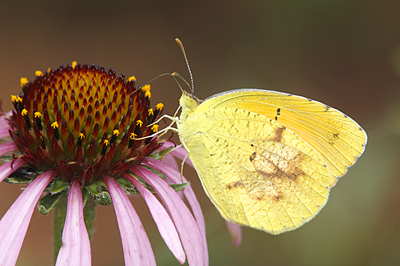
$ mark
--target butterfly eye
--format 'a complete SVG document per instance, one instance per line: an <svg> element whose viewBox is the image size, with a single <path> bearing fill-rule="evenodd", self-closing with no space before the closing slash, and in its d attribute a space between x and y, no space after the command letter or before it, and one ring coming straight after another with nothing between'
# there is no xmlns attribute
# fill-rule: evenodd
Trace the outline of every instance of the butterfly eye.
<svg viewBox="0 0 400 266"><path fill-rule="evenodd" d="M185 106L189 109L194 109L197 105L196 101L194 99L187 97L185 102Z"/></svg>

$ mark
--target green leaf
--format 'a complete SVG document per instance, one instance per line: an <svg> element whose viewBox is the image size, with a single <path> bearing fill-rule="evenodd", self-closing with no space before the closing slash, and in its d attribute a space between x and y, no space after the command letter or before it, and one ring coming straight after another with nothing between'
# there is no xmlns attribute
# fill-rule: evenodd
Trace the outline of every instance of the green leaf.
<svg viewBox="0 0 400 266"><path fill-rule="evenodd" d="M41 214L46 215L53 209L61 198L62 197L66 194L63 193L53 194L48 193L50 194L48 194L40 199L37 206Z"/></svg>
<svg viewBox="0 0 400 266"><path fill-rule="evenodd" d="M161 151L153 153L148 157L150 157L155 159L160 160L170 152L174 149L174 147L170 147L168 148L167 148Z"/></svg>
<svg viewBox="0 0 400 266"><path fill-rule="evenodd" d="M48 191L52 194L56 194L61 192L67 189L68 188L68 184L58 179L53 179L49 185L47 186L46 191Z"/></svg>
<svg viewBox="0 0 400 266"><path fill-rule="evenodd" d="M133 174L131 174L134 178L140 182L145 188L149 190L152 194L157 195L156 191L140 177ZM190 184L188 181L187 183L172 184L168 184L175 190L173 191L180 191ZM158 175L165 180L165 175L164 175L157 171L153 169L145 167ZM122 178L117 180L120 184L126 182L133 186L128 180ZM133 194L138 194L138 191L135 187L132 193ZM127 192L131 193L131 191L123 186L121 185L124 189ZM130 186L128 185L127 185L128 187Z"/></svg>
<svg viewBox="0 0 400 266"><path fill-rule="evenodd" d="M41 173L36 172L35 170L30 167L21 167L17 169L12 173L10 175L5 181L8 183L15 184L24 184L32 182L35 178L41 174Z"/></svg>
<svg viewBox="0 0 400 266"><path fill-rule="evenodd" d="M128 179L122 178L117 179L117 181L119 184L124 190L124 191L129 193L130 194L139 194L139 192L134 185L127 180Z"/></svg>
<svg viewBox="0 0 400 266"><path fill-rule="evenodd" d="M81 189L82 193L82 198L83 206L85 206L88 200L89 196L88 191L85 189Z"/></svg>
<svg viewBox="0 0 400 266"><path fill-rule="evenodd" d="M24 184L29 183L33 180L31 178L19 177L9 177L4 180L6 183L15 184Z"/></svg>
<svg viewBox="0 0 400 266"><path fill-rule="evenodd" d="M172 184L168 184L176 191L180 191L184 189L184 188L190 184L189 182L185 182L187 183Z"/></svg>
<svg viewBox="0 0 400 266"><path fill-rule="evenodd" d="M13 156L8 153L9 154L3 155L4 156L0 157L0 160L4 162L5 163L9 162L15 159L14 156Z"/></svg>
<svg viewBox="0 0 400 266"><path fill-rule="evenodd" d="M94 197L99 204L104 205L108 205L112 203L112 201L111 197L109 193L105 187L104 182L100 181L102 182L97 182L89 186L85 186L85 188L90 195Z"/></svg>

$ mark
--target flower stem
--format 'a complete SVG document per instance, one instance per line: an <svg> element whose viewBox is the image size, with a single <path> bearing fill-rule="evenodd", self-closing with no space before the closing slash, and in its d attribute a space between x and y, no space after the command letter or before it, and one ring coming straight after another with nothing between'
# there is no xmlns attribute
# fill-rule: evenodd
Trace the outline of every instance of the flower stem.
<svg viewBox="0 0 400 266"><path fill-rule="evenodd" d="M66 216L67 204L67 195L66 195L62 197L61 197L54 209L54 257L54 261L56 261L59 250L61 248L62 242L62 233Z"/></svg>
<svg viewBox="0 0 400 266"><path fill-rule="evenodd" d="M92 197L89 197L84 207L84 219L86 227L88 232L89 237L90 241L92 236L93 230L93 223L95 219L96 213L96 208L97 204L96 200Z"/></svg>
<svg viewBox="0 0 400 266"><path fill-rule="evenodd" d="M68 196L66 195L61 198L57 204L54 209L55 210L54 215L54 260L57 261L57 256L62 244L62 234L64 226L66 216L67 206L67 202ZM89 197L84 207L84 219L86 227L88 231L89 238L91 239L92 234L93 230L93 223L95 219L97 202L91 197Z"/></svg>

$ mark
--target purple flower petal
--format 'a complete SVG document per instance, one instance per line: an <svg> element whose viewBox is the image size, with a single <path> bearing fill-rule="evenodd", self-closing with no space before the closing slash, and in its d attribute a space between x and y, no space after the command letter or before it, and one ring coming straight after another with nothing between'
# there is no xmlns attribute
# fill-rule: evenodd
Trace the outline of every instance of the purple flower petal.
<svg viewBox="0 0 400 266"><path fill-rule="evenodd" d="M168 153L167 155L162 158L162 161L171 166L175 169L178 170L180 170L181 167L176 160L176 156L175 158L171 153Z"/></svg>
<svg viewBox="0 0 400 266"><path fill-rule="evenodd" d="M2 218L0 222L0 265L4 266L15 265L32 216L33 212L40 197L44 190L56 173L52 171L47 171L35 179L21 194Z"/></svg>
<svg viewBox="0 0 400 266"><path fill-rule="evenodd" d="M19 158L4 164L1 166L0 167L0 182L4 181L8 176L26 163L24 160Z"/></svg>
<svg viewBox="0 0 400 266"><path fill-rule="evenodd" d="M208 257L206 237L205 222L203 214L199 203L191 186L187 186L183 191L184 194L187 199L189 204L191 207L199 228L203 236L203 242L205 245L204 247L206 254L204 255ZM181 179L180 171L178 171L161 161L161 162L155 159L151 158L147 158L147 160L142 163L162 173L172 180L172 182L177 183L181 183L182 181L187 182L187 181L183 175Z"/></svg>
<svg viewBox="0 0 400 266"><path fill-rule="evenodd" d="M9 116L13 113L11 111L6 114L11 114L9 115L6 115L0 116L0 128L4 130L7 130L7 133L10 128L9 121L8 122ZM7 136L9 137L9 133Z"/></svg>
<svg viewBox="0 0 400 266"><path fill-rule="evenodd" d="M0 127L0 139L1 139L5 138L10 137L9 131L10 129L8 125L8 123L6 127Z"/></svg>
<svg viewBox="0 0 400 266"><path fill-rule="evenodd" d="M1 124L6 122L7 124L5 125L8 125L8 121L7 119L12 115L13 111L11 110L6 113L2 113L4 114L0 115L0 125L2 126L6 126L3 124Z"/></svg>
<svg viewBox="0 0 400 266"><path fill-rule="evenodd" d="M177 232L175 226L173 222L168 214L165 209L155 196L138 181L130 175L127 174L123 176L132 183L139 191L148 206L154 220L157 226L160 233L166 244L171 251L179 262L183 265L186 257L184 252Z"/></svg>
<svg viewBox="0 0 400 266"><path fill-rule="evenodd" d="M12 142L8 142L8 143L1 144L0 147L0 157L9 152L14 151L18 149L16 145Z"/></svg>
<svg viewBox="0 0 400 266"><path fill-rule="evenodd" d="M104 180L112 198L115 210L120 232L124 252L125 266L134 265L156 265L155 259L149 240L142 224L137 214L125 192L114 178L110 177L105 177Z"/></svg>
<svg viewBox="0 0 400 266"><path fill-rule="evenodd" d="M142 167L136 167L131 170L146 182L153 187L157 194L162 200L175 224L187 256L189 265L208 265L208 257L205 257L204 244L204 238L197 224L190 211L174 190L161 178L149 170Z"/></svg>
<svg viewBox="0 0 400 266"><path fill-rule="evenodd" d="M62 246L58 254L56 266L91 266L91 253L89 236L85 225L83 209L82 194L80 186L77 181L73 181L69 191L66 218L62 238Z"/></svg>
<svg viewBox="0 0 400 266"><path fill-rule="evenodd" d="M236 247L240 246L242 239L242 229L240 225L232 223L228 221L226 221L226 224L229 232L232 238L232 242Z"/></svg>
<svg viewBox="0 0 400 266"><path fill-rule="evenodd" d="M187 164L193 168L195 168L194 167L189 157L187 157L186 156L187 154L187 152L182 146L175 149L171 152L169 153L171 154L177 158L183 161L185 158L186 157L186 159L185 162ZM175 147L175 144L171 142L164 142L162 147L158 148L161 150L163 150L170 147Z"/></svg>
<svg viewBox="0 0 400 266"><path fill-rule="evenodd" d="M9 127L8 121L6 120L8 117L4 115L3 115L1 116L0 117L0 126L3 127Z"/></svg>

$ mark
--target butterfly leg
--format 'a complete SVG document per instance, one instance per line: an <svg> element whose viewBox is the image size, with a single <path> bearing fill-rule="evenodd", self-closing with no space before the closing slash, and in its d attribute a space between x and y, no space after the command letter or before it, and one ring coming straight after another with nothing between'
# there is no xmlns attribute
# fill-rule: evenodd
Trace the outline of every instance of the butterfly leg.
<svg viewBox="0 0 400 266"><path fill-rule="evenodd" d="M165 115L162 116L151 124L147 125L150 126L151 126L158 123L163 119L165 118L169 119L174 122L180 122L179 118L177 118L177 114L179 111L181 107L180 105L176 111L173 116Z"/></svg>

